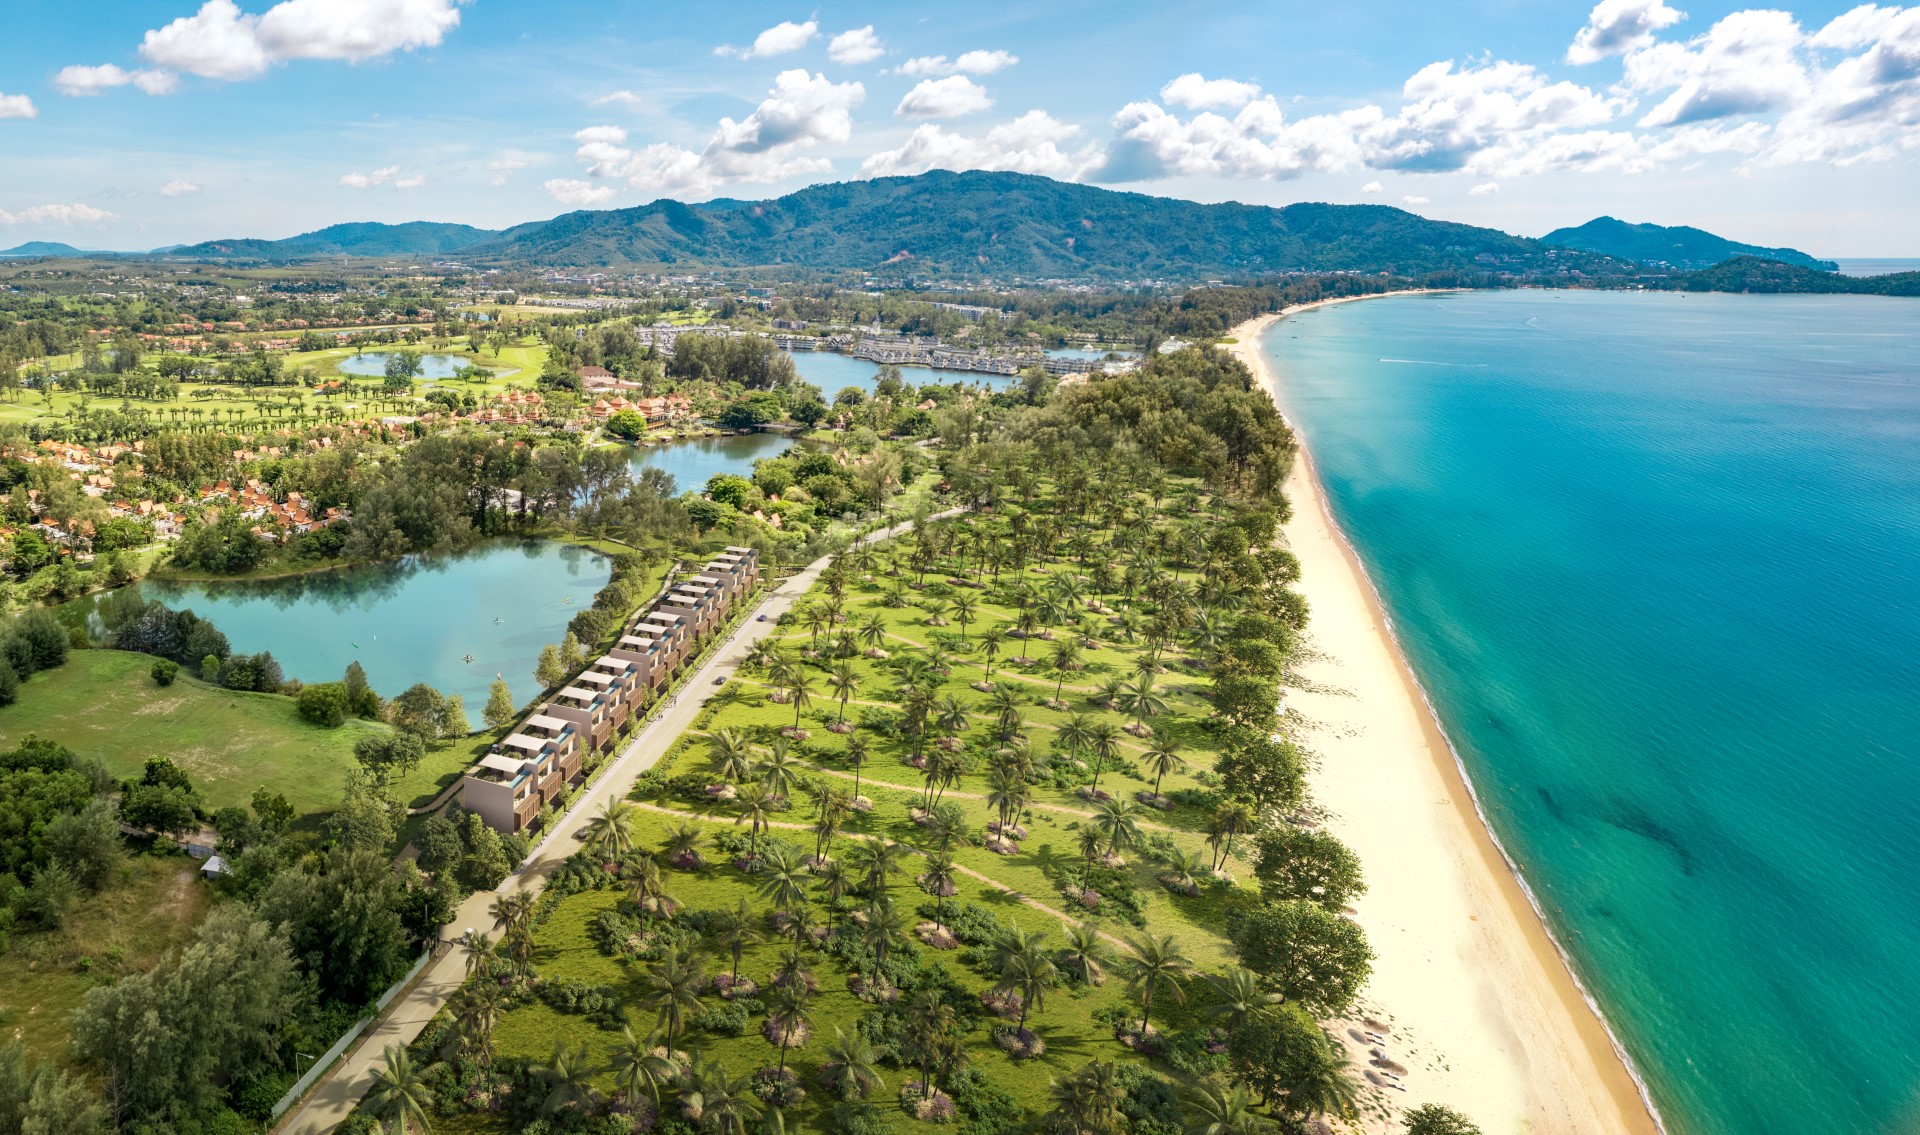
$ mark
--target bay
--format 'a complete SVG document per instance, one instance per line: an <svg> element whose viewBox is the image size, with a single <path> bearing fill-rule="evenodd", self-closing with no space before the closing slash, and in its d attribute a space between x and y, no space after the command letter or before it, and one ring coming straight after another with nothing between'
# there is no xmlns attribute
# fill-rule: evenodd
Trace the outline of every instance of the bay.
<svg viewBox="0 0 1920 1135"><path fill-rule="evenodd" d="M1266 339L1288 413L1313 452L1335 514L1369 568L1409 655L1495 826L1676 1132L1733 1135L1905 1132L1920 1128L1920 959L1908 942L1920 913L1920 741L1920 302L1884 298L1518 291L1382 299L1315 310L1279 322Z"/></svg>

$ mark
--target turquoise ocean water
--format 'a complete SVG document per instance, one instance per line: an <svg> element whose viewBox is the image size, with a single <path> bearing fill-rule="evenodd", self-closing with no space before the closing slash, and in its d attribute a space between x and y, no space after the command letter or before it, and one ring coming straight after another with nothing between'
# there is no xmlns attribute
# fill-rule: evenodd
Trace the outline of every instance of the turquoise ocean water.
<svg viewBox="0 0 1920 1135"><path fill-rule="evenodd" d="M1920 301L1877 298L1515 292L1383 299L1322 309L1284 320L1266 338L1287 411L1313 450L1336 516L1355 544L1496 828L1677 1133L1830 1135L1920 1131L1920 572Z"/></svg>

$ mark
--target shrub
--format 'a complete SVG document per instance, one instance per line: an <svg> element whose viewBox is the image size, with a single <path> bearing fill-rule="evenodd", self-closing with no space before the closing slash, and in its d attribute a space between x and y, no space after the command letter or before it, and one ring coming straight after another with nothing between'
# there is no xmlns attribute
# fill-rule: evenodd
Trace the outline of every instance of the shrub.
<svg viewBox="0 0 1920 1135"><path fill-rule="evenodd" d="M150 676L157 685L163 687L170 686L175 680L180 669L176 662L166 659L157 659L150 669Z"/></svg>
<svg viewBox="0 0 1920 1135"><path fill-rule="evenodd" d="M586 1015L605 1028L616 1028L625 1023L625 1012L620 1003L616 989L610 985L591 985L571 979L564 979L557 981L543 981L539 987L539 995L545 1003L558 1012Z"/></svg>
<svg viewBox="0 0 1920 1135"><path fill-rule="evenodd" d="M697 1020L698 1027L707 1032L719 1036L741 1036L749 1029L749 1014L744 1001L723 1003L706 1009Z"/></svg>
<svg viewBox="0 0 1920 1135"><path fill-rule="evenodd" d="M336 728L343 724L352 711L345 684L336 682L311 684L302 688L296 699L299 712L305 719L326 728Z"/></svg>
<svg viewBox="0 0 1920 1135"><path fill-rule="evenodd" d="M864 1102L848 1102L836 1105L833 1110L833 1124L835 1135L894 1135L894 1129L883 1114L872 1105Z"/></svg>

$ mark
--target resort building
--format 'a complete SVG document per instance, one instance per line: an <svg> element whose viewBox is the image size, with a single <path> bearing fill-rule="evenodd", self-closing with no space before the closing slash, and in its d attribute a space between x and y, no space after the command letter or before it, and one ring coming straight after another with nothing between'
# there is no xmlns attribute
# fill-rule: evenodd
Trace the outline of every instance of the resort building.
<svg viewBox="0 0 1920 1135"><path fill-rule="evenodd" d="M759 555L753 548L730 546L692 578L671 584L660 597L633 617L608 651L585 667L464 774L460 792L461 803L502 833L527 830L543 808L583 777L587 753L610 750L623 723L640 714L694 653L698 642L723 623L735 604L760 581Z"/></svg>

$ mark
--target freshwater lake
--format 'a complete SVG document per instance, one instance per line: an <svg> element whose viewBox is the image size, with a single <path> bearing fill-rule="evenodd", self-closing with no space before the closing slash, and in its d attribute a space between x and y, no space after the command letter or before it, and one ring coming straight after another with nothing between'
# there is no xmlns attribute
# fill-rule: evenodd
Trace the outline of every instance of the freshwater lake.
<svg viewBox="0 0 1920 1135"><path fill-rule="evenodd" d="M144 581L137 586L145 597L211 619L239 652L271 651L288 677L311 683L338 680L352 661L360 661L376 691L389 698L419 681L462 697L475 726L495 674L505 678L520 705L539 692L532 673L543 645L560 641L573 614L588 607L610 576L609 562L595 552L552 541L499 540L446 556L409 556L401 560L270 580L200 582ZM87 606L103 596L74 601Z"/></svg>
<svg viewBox="0 0 1920 1135"><path fill-rule="evenodd" d="M458 355L444 354L423 354L421 358L420 379L446 379L454 377L460 368L480 365L474 361ZM384 377L387 359L393 356L393 352L366 352L342 360L335 368L341 373L361 377Z"/></svg>
<svg viewBox="0 0 1920 1135"><path fill-rule="evenodd" d="M678 440L650 447L636 447L629 451L629 465L636 476L644 468L659 468L672 475L679 491L700 491L711 477L720 473L734 473L751 477L754 462L760 458L778 456L795 442L788 435L770 431Z"/></svg>

